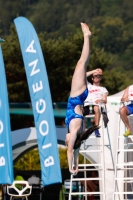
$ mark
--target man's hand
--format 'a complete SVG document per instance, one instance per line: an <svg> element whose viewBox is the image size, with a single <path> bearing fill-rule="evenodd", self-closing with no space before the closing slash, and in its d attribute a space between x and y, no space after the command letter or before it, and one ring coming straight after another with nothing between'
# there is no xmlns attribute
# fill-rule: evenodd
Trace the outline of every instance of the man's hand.
<svg viewBox="0 0 133 200"><path fill-rule="evenodd" d="M95 102L97 104L99 104L101 101L101 99L97 99Z"/></svg>
<svg viewBox="0 0 133 200"><path fill-rule="evenodd" d="M121 102L128 102L129 101L128 97L124 97L126 98L121 98Z"/></svg>
<svg viewBox="0 0 133 200"><path fill-rule="evenodd" d="M102 75L102 69L98 68L96 70L95 68L93 75L97 74L98 75Z"/></svg>
<svg viewBox="0 0 133 200"><path fill-rule="evenodd" d="M106 103L106 101L102 99L98 99L94 102L97 104L102 103Z"/></svg>
<svg viewBox="0 0 133 200"><path fill-rule="evenodd" d="M86 75L87 77L91 75L102 75L102 69L98 68L97 69L86 72Z"/></svg>

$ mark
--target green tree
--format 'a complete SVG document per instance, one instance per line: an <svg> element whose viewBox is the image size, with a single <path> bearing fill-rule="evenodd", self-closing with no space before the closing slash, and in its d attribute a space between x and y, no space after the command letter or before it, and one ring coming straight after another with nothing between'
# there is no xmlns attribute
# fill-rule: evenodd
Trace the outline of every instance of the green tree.
<svg viewBox="0 0 133 200"><path fill-rule="evenodd" d="M31 150L23 155L20 159L18 159L14 165L15 170L40 170L40 160L39 155L38 148L34 148L36 149ZM62 169L68 168L67 155L67 148L63 147L64 148L60 147L58 149L59 151L60 165ZM82 164L84 163L84 158L80 153L79 155L79 163ZM87 159L87 163L89 164L90 163Z"/></svg>
<svg viewBox="0 0 133 200"><path fill-rule="evenodd" d="M71 85L71 81L75 66L80 56L83 43L83 37L80 29L73 35L67 35L65 39L62 38L45 40L45 34L40 34L40 40L43 52L45 59L48 75L52 97L53 102L63 101L67 101L67 99L69 95ZM94 37L92 37L91 44L91 56L90 61L88 66L88 70L91 70L99 67L103 69L106 69L111 62L110 58L103 49L96 47L97 37L97 35L95 38L95 31L94 33Z"/></svg>
<svg viewBox="0 0 133 200"><path fill-rule="evenodd" d="M40 170L40 160L38 150L38 148L34 149L28 152L21 157L14 165L15 170Z"/></svg>
<svg viewBox="0 0 133 200"><path fill-rule="evenodd" d="M101 48L102 47L104 47L105 51L108 52L112 53L114 54L119 52L120 53L124 51L124 39L122 39L123 32L124 28L124 23L121 18L115 17L117 18L108 17L104 17L106 18L102 19L102 24L100 25L99 34L98 46ZM97 18L98 21L95 22L98 23L99 20L99 18ZM100 22L101 22L101 18L100 17Z"/></svg>
<svg viewBox="0 0 133 200"><path fill-rule="evenodd" d="M126 75L121 71L120 70L118 71L114 69L107 71L104 72L103 77L103 81L102 81L104 86L108 89L109 93L109 95L115 94L116 93L120 91L125 88L125 85Z"/></svg>
<svg viewBox="0 0 133 200"><path fill-rule="evenodd" d="M126 1L126 0L85 0L81 2L80 0L70 0L72 1L64 0L19 0L21 1L15 0L14 1L8 0L0 0L0 33L2 38L6 38L5 49L7 51L14 53L12 48L16 48L16 55L19 55L13 63L14 55L12 59L5 51L6 63L8 62L8 71L9 69L9 61L14 66L14 62L18 62L20 50L15 42L12 37L14 37L9 27L17 16L24 16L30 20L33 24L39 35L42 34L46 35L41 37L48 42L47 51L44 45L43 50L45 57L46 63L51 62L52 66L47 66L47 70L53 67L54 61L49 61L53 56L49 53L53 51L57 57L57 53L53 48L58 51L61 42L63 43L61 48L67 48L67 44L65 44L68 40L68 47L72 48L72 52L74 48L78 49L78 53L72 54L74 58L71 63L68 62L67 69L70 65L69 71L72 72L76 63L81 49L82 41L79 45L72 43L70 46L69 42L75 42L75 40L70 38L70 33L72 37L73 37L79 27L81 21L88 23L92 31L92 24L94 28L94 25L98 34L97 37L97 42L94 46L94 48L104 49L104 53L112 54L111 57L116 58L111 65L111 69L115 69L118 64L120 70L124 69L124 73L128 76L132 68L133 61L132 57L133 35L133 17L132 13L133 5L133 1L131 0ZM26 78L22 77L24 81L21 82L17 80L17 84L13 87L10 82L10 98L12 101L16 101L18 99L19 102L24 101L29 101L29 96L28 91L26 87L22 82L26 82ZM59 93L52 95L53 100L61 101L66 101L70 88L70 82L68 79L71 79L68 72L64 71L66 72L61 74L64 76L68 74L68 77L66 81L62 80L63 85L64 89L64 95L59 88ZM94 63L90 63L88 67L102 66L98 61L96 65L95 59L91 59ZM50 74L50 85L51 89L55 89L52 84L51 76L54 81L54 85L57 83L49 72L48 75ZM17 93L19 87L22 91L19 97ZM72 56L68 54L71 51L67 49L68 53L66 53L68 59ZM25 93L23 93L22 87L25 87ZM62 52L59 51L61 55L65 53L61 50ZM58 48L54 46L54 41L58 47ZM19 67L14 69L20 71ZM52 47L50 47L50 42L52 42ZM62 96L58 95L61 91ZM24 64L21 62L22 58L20 58L20 63ZM10 75L8 73L7 78L8 79ZM94 34L92 40L94 42ZM66 85L68 86L68 90L66 89ZM15 89L15 93L11 93ZM46 55L50 56L48 59ZM11 69L14 68L10 65ZM8 35L10 39L6 37ZM50 41L50 38L54 40ZM76 45L78 47L73 47ZM60 88L61 80L59 86ZM10 45L13 44L13 47ZM128 73L125 72L128 70ZM57 63L58 65L61 63Z"/></svg>
<svg viewBox="0 0 133 200"><path fill-rule="evenodd" d="M68 35L64 38L61 37L57 39L44 39L48 37L46 33L41 33L39 36L41 45L45 60L52 98L52 101L55 102L67 101L69 94L71 85L71 81L75 66L80 56L83 43L83 37L80 29L74 34ZM13 25L11 27L11 34L5 38L6 41L3 46L3 51L4 59L6 70L7 81L8 85L9 99L10 102L29 102L30 100L29 92L28 87L25 70L24 69L24 65L21 52L17 35ZM94 37L92 37L91 44L91 58L89 63L88 70L100 67L105 70L110 63L110 59L103 49L96 47L96 43L97 37L94 32Z"/></svg>
<svg viewBox="0 0 133 200"><path fill-rule="evenodd" d="M22 56L18 39L14 25L12 25L10 30L11 32L10 36L5 37L5 42L2 47L4 59L4 63L6 68L6 74L8 86L9 101L12 102L29 102L30 100L29 92L28 87L26 76L25 72L24 67Z"/></svg>

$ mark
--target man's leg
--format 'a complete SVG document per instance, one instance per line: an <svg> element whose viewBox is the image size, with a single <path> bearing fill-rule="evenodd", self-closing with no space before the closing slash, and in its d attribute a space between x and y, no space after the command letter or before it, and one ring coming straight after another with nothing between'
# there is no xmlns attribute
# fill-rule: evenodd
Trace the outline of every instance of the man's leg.
<svg viewBox="0 0 133 200"><path fill-rule="evenodd" d="M129 112L126 106L124 106L120 109L119 113L120 111L120 116L127 129L127 130L124 135L126 137L129 135L131 135L131 132L128 118L127 116L129 115Z"/></svg>
<svg viewBox="0 0 133 200"><path fill-rule="evenodd" d="M95 105L94 108L95 117L94 118L95 124L96 126L99 125L100 117L100 113L99 106ZM96 137L100 137L100 134L98 129L94 131L96 132L95 133Z"/></svg>
<svg viewBox="0 0 133 200"><path fill-rule="evenodd" d="M94 118L96 127L98 124L99 126L100 117L100 113L99 106L95 105L94 107L95 117Z"/></svg>

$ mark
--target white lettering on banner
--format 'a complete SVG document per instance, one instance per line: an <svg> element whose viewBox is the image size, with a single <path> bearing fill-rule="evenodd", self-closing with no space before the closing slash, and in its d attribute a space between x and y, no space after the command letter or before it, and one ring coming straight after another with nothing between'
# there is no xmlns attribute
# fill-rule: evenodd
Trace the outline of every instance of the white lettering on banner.
<svg viewBox="0 0 133 200"><path fill-rule="evenodd" d="M53 145L50 143L46 145L44 145L43 144L42 149L45 149Z"/></svg>
<svg viewBox="0 0 133 200"><path fill-rule="evenodd" d="M2 155L2 157L0 157L0 166L4 166L5 164L5 159Z"/></svg>
<svg viewBox="0 0 133 200"><path fill-rule="evenodd" d="M43 119L42 119L38 127L36 128L38 129L40 134L44 137L45 136L46 138L49 132L49 124L47 120ZM38 64L39 60L37 59L28 64L29 67L32 67L30 74L30 77L28 73L28 77L30 78L34 76L39 75L40 71L41 71L39 67L38 69ZM46 108L46 103L44 99L36 99L36 105L35 103L36 112L39 114L43 114L45 112ZM43 83L41 79L40 81L36 83L32 82L32 89L33 93L36 93L43 89ZM48 166L54 165L54 158L51 156L48 157L48 158L43 161L45 167L50 167ZM32 53L36 53L36 50L34 48L34 40L32 40L32 41L28 47L27 46L26 52ZM50 143L42 145L42 150L44 150L49 148L53 145ZM33 78L33 81L37 79ZM34 104L33 107L34 109ZM45 139L44 141L46 141Z"/></svg>
<svg viewBox="0 0 133 200"><path fill-rule="evenodd" d="M30 76L32 76L40 72L40 69L36 69L35 71L36 66L38 62L38 59L36 59L36 60L30 63L29 62L29 66L32 66L33 64L33 68L31 72Z"/></svg>
<svg viewBox="0 0 133 200"><path fill-rule="evenodd" d="M40 81L40 87L39 87L37 82L34 86L34 84L32 85L33 91L34 93L39 91L43 89L42 81Z"/></svg>
<svg viewBox="0 0 133 200"><path fill-rule="evenodd" d="M3 123L4 122L0 121L0 135L3 131L3 127L4 129Z"/></svg>
<svg viewBox="0 0 133 200"><path fill-rule="evenodd" d="M0 166L4 166L5 164L5 159L2 155L2 157L0 157ZM3 127L4 129L3 123L4 122L0 121L0 135L3 131ZM1 143L0 146L0 148L4 147L4 143Z"/></svg>
<svg viewBox="0 0 133 200"><path fill-rule="evenodd" d="M34 42L34 40L32 40L32 41L26 50L26 52L32 53L36 53L36 51L33 46Z"/></svg>
<svg viewBox="0 0 133 200"><path fill-rule="evenodd" d="M52 156L50 156L46 159L45 159L44 163L45 167L50 167L48 166L54 165L54 160Z"/></svg>
<svg viewBox="0 0 133 200"><path fill-rule="evenodd" d="M46 102L42 99L40 99L40 100L36 102L36 108L37 112L41 114L42 113L45 111L46 107ZM41 106L41 110L40 108Z"/></svg>
<svg viewBox="0 0 133 200"><path fill-rule="evenodd" d="M48 122L44 120L40 123L39 130L42 136L44 136L48 134L49 130ZM44 133L42 130L42 126L45 125L46 125L46 131Z"/></svg>

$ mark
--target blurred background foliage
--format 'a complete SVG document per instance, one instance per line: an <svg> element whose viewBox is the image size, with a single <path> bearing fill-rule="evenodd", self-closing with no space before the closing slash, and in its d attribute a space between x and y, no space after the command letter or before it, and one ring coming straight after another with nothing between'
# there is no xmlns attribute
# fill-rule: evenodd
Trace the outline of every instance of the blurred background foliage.
<svg viewBox="0 0 133 200"><path fill-rule="evenodd" d="M40 165L40 161L39 156L38 148L36 148L31 150L26 153L14 163L14 169L17 170L39 170L41 169ZM59 147L58 149L59 151L60 165L61 169L66 169L68 168L67 153L67 148L63 147ZM84 162L84 158L80 153L79 155L79 164L83 164ZM86 162L88 164L90 163L87 159Z"/></svg>
<svg viewBox="0 0 133 200"><path fill-rule="evenodd" d="M118 92L122 90L132 83L133 75L132 71L133 61L132 53L133 49L133 0L86 0L82 1L78 0L18 0L11 1L9 0L0 0L0 37L5 39L6 41L2 46L3 53L6 70L6 75L8 84L9 100L11 102L30 102L30 99L24 67L23 61L18 39L13 21L17 16L23 16L30 20L37 32L40 42L45 60L48 76L51 91L52 101L55 102L67 101L69 95L71 80L76 63L79 58L81 52L83 40L82 34L80 26L80 21L85 22L89 25L93 35L91 39L91 58L88 66L88 70L100 67L104 71L102 83L108 90L110 95Z"/></svg>

